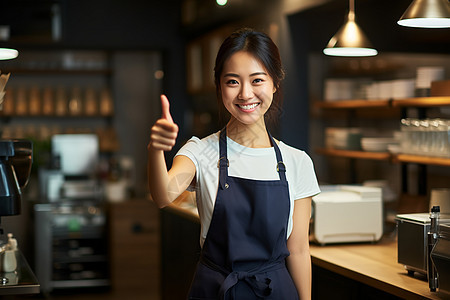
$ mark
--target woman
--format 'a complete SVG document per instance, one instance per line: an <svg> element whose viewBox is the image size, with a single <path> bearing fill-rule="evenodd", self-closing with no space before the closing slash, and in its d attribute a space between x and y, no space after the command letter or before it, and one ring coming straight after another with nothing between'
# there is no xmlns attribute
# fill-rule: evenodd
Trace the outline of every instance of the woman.
<svg viewBox="0 0 450 300"><path fill-rule="evenodd" d="M266 128L266 119L281 106L281 82L284 76L278 48L266 34L243 28L229 36L222 44L217 55L215 69L215 81L218 100L228 111L230 118L226 126L220 131L201 139L193 137L180 149L173 161L171 169L167 172L163 152L171 150L176 140L178 129L169 112L169 102L165 96L161 96L163 116L152 127L148 151L149 188L153 199L160 208L168 205L185 190L191 186L195 189L201 225L201 256L190 290L189 299L311 299L311 268L308 233L311 203L311 197L320 192L311 160L304 152L274 140Z"/></svg>

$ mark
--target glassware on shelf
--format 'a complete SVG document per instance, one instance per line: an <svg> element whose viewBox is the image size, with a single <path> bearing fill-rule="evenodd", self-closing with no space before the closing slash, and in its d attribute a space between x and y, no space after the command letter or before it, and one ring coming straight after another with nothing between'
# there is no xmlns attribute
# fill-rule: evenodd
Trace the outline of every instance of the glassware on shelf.
<svg viewBox="0 0 450 300"><path fill-rule="evenodd" d="M424 119L406 118L401 120L401 130L402 134L401 143L401 152L407 154L444 157L450 157L450 120L446 119Z"/></svg>

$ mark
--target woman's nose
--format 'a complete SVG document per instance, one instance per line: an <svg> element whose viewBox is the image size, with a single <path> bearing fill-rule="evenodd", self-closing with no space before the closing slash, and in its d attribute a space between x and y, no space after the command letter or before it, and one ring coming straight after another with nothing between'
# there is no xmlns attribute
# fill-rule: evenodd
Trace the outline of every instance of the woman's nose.
<svg viewBox="0 0 450 300"><path fill-rule="evenodd" d="M253 90L251 85L249 84L243 84L241 87L241 89L239 95L238 94L239 99L244 100L252 99L254 96Z"/></svg>

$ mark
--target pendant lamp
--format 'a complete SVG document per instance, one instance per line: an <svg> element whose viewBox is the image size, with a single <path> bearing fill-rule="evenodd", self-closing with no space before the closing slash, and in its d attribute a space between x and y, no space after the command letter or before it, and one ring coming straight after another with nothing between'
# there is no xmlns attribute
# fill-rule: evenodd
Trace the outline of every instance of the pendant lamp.
<svg viewBox="0 0 450 300"><path fill-rule="evenodd" d="M13 59L17 57L19 53L16 49L14 49L7 47L0 46L0 60L6 60ZM9 39L9 32L10 34L9 26L0 26L0 42L2 42L2 44Z"/></svg>
<svg viewBox="0 0 450 300"><path fill-rule="evenodd" d="M410 5L397 23L400 25L409 27L430 28L450 28L450 2L447 0L414 0Z"/></svg>
<svg viewBox="0 0 450 300"><path fill-rule="evenodd" d="M371 44L355 21L354 0L349 0L349 11L346 22L334 36L329 40L327 47L323 51L324 54L332 56L348 56L352 57L373 56L378 54L377 50L373 49Z"/></svg>

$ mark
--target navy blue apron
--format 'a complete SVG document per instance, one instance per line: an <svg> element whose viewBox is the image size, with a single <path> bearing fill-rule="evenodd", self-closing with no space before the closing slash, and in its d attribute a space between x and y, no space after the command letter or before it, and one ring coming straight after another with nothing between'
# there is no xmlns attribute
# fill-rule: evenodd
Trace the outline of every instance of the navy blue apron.
<svg viewBox="0 0 450 300"><path fill-rule="evenodd" d="M285 167L283 163L280 150L270 134L269 134L277 159L277 170L279 174L280 180L255 180L228 176L228 168L226 130L222 129L219 140L220 152L218 165L219 169L219 185L210 226L203 246L201 255L191 287L188 299L268 299L285 300L298 299L298 293L286 266L285 259L289 254L286 243L287 230L290 208L289 192L285 174Z"/></svg>

